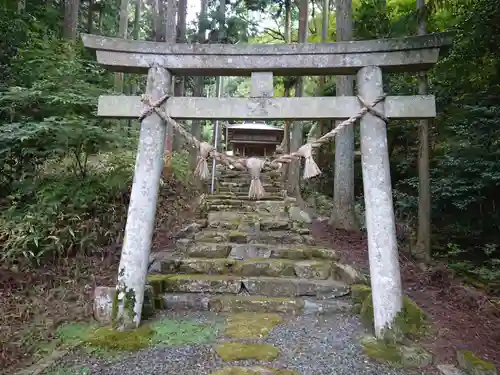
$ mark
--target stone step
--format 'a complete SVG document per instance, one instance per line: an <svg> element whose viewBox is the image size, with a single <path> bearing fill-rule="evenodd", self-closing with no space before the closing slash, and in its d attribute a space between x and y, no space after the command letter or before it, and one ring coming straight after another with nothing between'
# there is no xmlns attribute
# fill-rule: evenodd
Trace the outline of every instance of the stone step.
<svg viewBox="0 0 500 375"><path fill-rule="evenodd" d="M239 170L235 170L227 169L229 170L221 171L221 173L220 173L222 177L229 178L246 178L250 179L250 175L248 172ZM260 176L275 179L280 179L283 175L279 172L275 171L261 171Z"/></svg>
<svg viewBox="0 0 500 375"><path fill-rule="evenodd" d="M170 311L196 310L194 311L213 311L218 313L259 312L292 314L315 313L319 312L326 313L338 313L350 311L352 307L351 303L339 299L330 301L322 300L312 300L300 298L272 297L240 295L211 295L200 293L165 293L161 297L157 297L155 307L159 309L167 309Z"/></svg>
<svg viewBox="0 0 500 375"><path fill-rule="evenodd" d="M243 260L239 260L232 258L190 258L166 257L159 260L160 266L160 272L164 274L187 274L230 275L250 277L262 276L271 277L295 277L303 279L325 280L331 277L334 269L332 262L318 259L304 260L275 259L269 258L254 258Z"/></svg>
<svg viewBox="0 0 500 375"><path fill-rule="evenodd" d="M263 199L259 200L245 199L247 200L239 199L233 199L231 198L223 199L210 198L205 200L208 207L215 206L226 206L232 208L260 207L279 206L285 206L285 202L283 198L270 200L265 200Z"/></svg>
<svg viewBox="0 0 500 375"><path fill-rule="evenodd" d="M248 192L249 186L250 188L251 180L247 181L222 181L218 182L218 190L225 189L238 191L240 189ZM283 188L284 185L280 183L270 183L262 180L263 189L267 192L280 192Z"/></svg>
<svg viewBox="0 0 500 375"><path fill-rule="evenodd" d="M288 206L282 202L278 201L266 201L274 204L262 204L262 201L259 201L259 204L247 204L240 206L231 206L219 204L211 204L207 203L206 207L208 212L237 211L243 213L275 213L286 212Z"/></svg>
<svg viewBox="0 0 500 375"><path fill-rule="evenodd" d="M223 242L244 243L261 243L275 245L293 244L302 245L315 245L314 239L311 235L305 234L304 235L288 231L283 231L279 230L266 232L249 233L236 230L225 231L205 230L202 232L196 233L194 237L194 241L207 242L214 242L219 243Z"/></svg>
<svg viewBox="0 0 500 375"><path fill-rule="evenodd" d="M305 296L327 298L336 298L349 294L350 288L346 284L333 280L323 280L301 279L290 277L244 277L232 275L216 275L190 274L168 275L154 274L148 276L148 281L152 288L156 296L166 293L195 293L218 294L238 294L243 293L251 295L256 295L268 297L298 297Z"/></svg>
<svg viewBox="0 0 500 375"><path fill-rule="evenodd" d="M230 193L218 193L216 194L206 196L206 201L223 200L240 200L245 202L250 201L252 202L257 201L283 201L285 196L281 193L266 193L262 199L258 200L253 199L248 197L248 194Z"/></svg>
<svg viewBox="0 0 500 375"><path fill-rule="evenodd" d="M294 246L280 246L264 244L212 243L197 242L188 245L185 251L187 256L193 258L197 257L202 258L223 258L228 257L238 260L242 260L255 258L266 259L283 259L300 260L317 259L332 260L337 261L339 258L335 250L321 247L309 246L298 247Z"/></svg>

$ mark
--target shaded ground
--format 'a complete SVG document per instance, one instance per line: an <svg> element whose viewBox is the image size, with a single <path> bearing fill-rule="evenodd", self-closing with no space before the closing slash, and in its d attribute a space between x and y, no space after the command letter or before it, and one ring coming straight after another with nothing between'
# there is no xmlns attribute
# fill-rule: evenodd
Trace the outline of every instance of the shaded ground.
<svg viewBox="0 0 500 375"><path fill-rule="evenodd" d="M456 278L453 272L442 265L437 266L429 270L424 270L410 260L408 255L403 252L400 256L401 273L405 292L427 312L431 319L437 334L434 340L425 343L426 348L436 355L440 362L455 362L455 350L467 348L485 360L495 363L500 368L500 310L485 293L472 287L462 284L459 278ZM366 271L369 269L368 256L366 240L364 236L343 231L335 231L325 223L315 222L313 226L313 234L317 240L330 245L338 251L343 261Z"/></svg>
<svg viewBox="0 0 500 375"><path fill-rule="evenodd" d="M88 320L92 315L92 294L96 285L114 285L116 276L121 244L117 243L90 255L82 254L46 263L43 267L15 266L0 266L0 374L12 374L16 367L28 365L51 351L53 344L47 346L46 342L54 339L55 329L63 322ZM171 234L178 230L184 221L193 215L193 205L194 201L182 186L168 186L163 189L158 206L156 227L163 229L155 231L155 247L166 246L170 242Z"/></svg>
<svg viewBox="0 0 500 375"><path fill-rule="evenodd" d="M165 323L158 326L160 331L168 331L170 335L163 335L163 340L158 340L154 346L132 353L121 353L117 356L88 354L89 348L78 350L64 358L50 369L45 371L43 375L68 374L83 374L86 369L88 374L97 375L209 375L227 366L266 366L278 369L287 369L299 375L406 375L431 374L431 372L420 370L397 369L369 360L364 355L358 340L365 332L356 316L350 315L331 315L327 316L305 315L297 317L289 316L284 317L284 321L270 331L269 336L258 339L251 339L247 336L235 340L241 342L271 345L280 351L274 360L263 360L249 359L225 363L216 353L218 342L236 341L227 337L225 319L221 315L205 312L178 314L170 312L166 314L171 329L165 329ZM205 325L203 338L192 329L188 332L178 324L182 321L186 322L182 326L186 327L201 323ZM184 337L184 342L172 342L172 337Z"/></svg>

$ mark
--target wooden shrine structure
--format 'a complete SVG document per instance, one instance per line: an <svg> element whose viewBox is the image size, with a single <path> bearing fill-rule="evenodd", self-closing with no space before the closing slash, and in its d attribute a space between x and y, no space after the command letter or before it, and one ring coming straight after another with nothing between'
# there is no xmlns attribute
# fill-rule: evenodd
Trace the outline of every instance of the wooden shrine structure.
<svg viewBox="0 0 500 375"><path fill-rule="evenodd" d="M276 148L283 141L284 129L263 123L240 123L238 124L229 124L225 126L225 136L226 150L231 150L236 155L247 157L255 156L260 157L267 157L272 155L276 152Z"/></svg>
<svg viewBox="0 0 500 375"><path fill-rule="evenodd" d="M386 328L391 327L402 306L402 292L394 216L386 131L386 122L391 119L413 119L432 118L436 116L435 99L433 95L401 96L383 96L382 74L389 72L421 72L429 70L438 60L441 47L451 44L450 34L439 33L404 38L311 44L235 45L209 44L184 44L132 41L87 34L82 36L84 45L96 52L98 63L112 71L148 74L146 94L153 104L172 92L172 79L174 75L197 76L252 76L250 98L172 97L162 103L160 110L172 119L241 120L310 120L327 119L344 120L355 116L364 108L368 110L360 120L361 155L375 330L377 337L381 336ZM142 119L133 183L120 263L117 290L118 316L137 326L140 322L163 160L164 144L167 130L162 118L137 96L100 96L97 115L116 118L138 118L146 111L148 115ZM303 76L330 75L356 75L357 96L274 98L273 75ZM378 98L384 98L372 107ZM126 309L132 305L133 311Z"/></svg>

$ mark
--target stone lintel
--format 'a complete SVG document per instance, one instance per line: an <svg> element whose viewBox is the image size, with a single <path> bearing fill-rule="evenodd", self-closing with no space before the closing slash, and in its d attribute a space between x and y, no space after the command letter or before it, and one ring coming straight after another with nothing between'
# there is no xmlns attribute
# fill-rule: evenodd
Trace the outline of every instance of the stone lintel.
<svg viewBox="0 0 500 375"><path fill-rule="evenodd" d="M231 55L238 56L242 55L251 56L284 55L323 55L374 52L390 52L437 48L452 45L452 33L434 33L416 36L358 41L349 41L333 43L326 43L270 44L195 44L138 41L88 34L82 34L82 39L85 47L94 50L163 55Z"/></svg>
<svg viewBox="0 0 500 375"><path fill-rule="evenodd" d="M271 72L252 72L251 77L251 86L250 97L255 98L274 98L273 73Z"/></svg>
<svg viewBox="0 0 500 375"><path fill-rule="evenodd" d="M98 63L111 71L134 73L146 73L150 66L158 65L167 69L178 76L249 76L253 72L270 72L280 76L337 75L353 75L364 66L380 66L384 72L412 72L425 71L431 69L439 59L439 48L434 48L380 52L366 52L318 54L283 54L265 55L243 54L237 55L219 54L160 54L98 50L96 54Z"/></svg>
<svg viewBox="0 0 500 375"><path fill-rule="evenodd" d="M303 119L346 119L356 114L362 108L357 97L343 96L345 97L314 97L292 98L219 98L185 97L171 97L168 101L166 106L168 115L173 118L181 120L193 119L222 120L259 120L282 119L286 120ZM411 119L432 118L436 116L435 99L433 95L418 96L388 96L385 101L385 115L390 118ZM144 107L139 96L99 96L98 115L102 117L113 118L138 118Z"/></svg>

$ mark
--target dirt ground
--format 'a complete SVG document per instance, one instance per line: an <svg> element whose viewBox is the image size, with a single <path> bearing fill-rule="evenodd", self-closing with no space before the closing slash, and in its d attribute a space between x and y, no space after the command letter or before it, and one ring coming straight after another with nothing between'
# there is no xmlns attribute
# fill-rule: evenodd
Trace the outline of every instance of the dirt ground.
<svg viewBox="0 0 500 375"><path fill-rule="evenodd" d="M500 305L493 303L494 299L478 289L464 284L444 265L437 265L430 269L425 271L414 262L409 259L409 255L403 252L400 257L401 274L405 293L417 303L428 315L434 328L437 332L437 336L425 343L426 348L435 355L439 363L455 363L455 349L469 349L484 360L495 363L500 369ZM340 253L342 261L365 271L369 270L366 238L362 235L333 230L325 223L315 222L313 226L313 235L323 243L330 245Z"/></svg>

